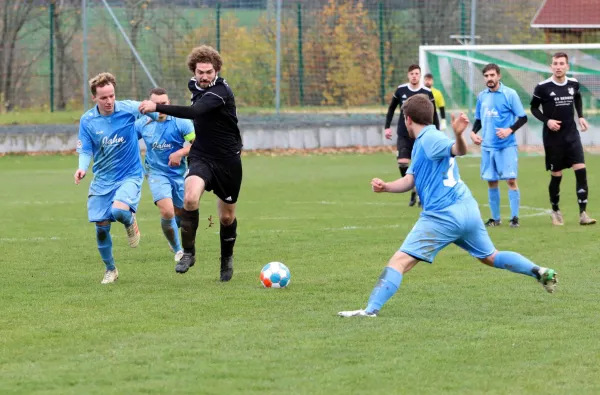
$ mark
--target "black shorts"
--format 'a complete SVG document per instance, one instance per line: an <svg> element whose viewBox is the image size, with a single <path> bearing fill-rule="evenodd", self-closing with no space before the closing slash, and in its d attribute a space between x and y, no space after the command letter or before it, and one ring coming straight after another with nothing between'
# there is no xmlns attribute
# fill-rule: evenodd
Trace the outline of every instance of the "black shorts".
<svg viewBox="0 0 600 395"><path fill-rule="evenodd" d="M220 199L225 203L232 204L236 203L239 195L242 179L242 165L240 157L223 159L193 158L188 158L188 170L186 174L186 178L190 176L197 176L203 179L205 183L205 191L212 191Z"/></svg>
<svg viewBox="0 0 600 395"><path fill-rule="evenodd" d="M397 139L397 159L411 159L412 150L414 145L415 140L407 136L401 136L399 135Z"/></svg>
<svg viewBox="0 0 600 395"><path fill-rule="evenodd" d="M584 163L584 153L582 144L579 138L573 141L565 142L561 145L548 145L544 144L546 168L549 171L558 171L572 167L572 165L579 163Z"/></svg>

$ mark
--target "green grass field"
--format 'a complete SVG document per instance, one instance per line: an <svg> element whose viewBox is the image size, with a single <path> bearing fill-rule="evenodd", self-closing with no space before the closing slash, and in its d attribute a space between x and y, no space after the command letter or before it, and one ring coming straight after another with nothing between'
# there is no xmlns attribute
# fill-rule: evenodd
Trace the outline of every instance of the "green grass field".
<svg viewBox="0 0 600 395"><path fill-rule="evenodd" d="M114 252L121 277L115 285L99 285L104 270L96 248L94 227L87 223L86 200L88 181L76 187L71 176L78 160L74 156L0 157L2 224L0 228L0 394L370 394L600 394L600 321L600 273L597 269L598 227L579 227L573 172L566 173L563 182L561 207L567 223L563 228L552 228L547 213L547 176L541 157L521 157L522 228L495 227L489 231L498 249L517 250L541 265L553 267L561 274L558 292L550 296L531 278L485 267L454 246L442 251L433 265L421 263L407 275L397 295L384 307L378 319L340 319L337 311L364 307L375 280L419 215L418 209L407 207L408 196L372 194L368 183L373 176L394 179L399 174L391 154L267 157L244 157L244 182L239 204L235 275L230 284L218 282L218 227L208 228L207 216L217 214L212 193L202 199L197 263L186 275L177 275L146 184L138 217L143 241L138 249L128 249L123 226L113 224ZM293 279L287 290L263 289L257 278L262 265L278 259L290 267ZM487 202L487 188L478 176L478 158L459 159L462 176L482 205ZM600 215L600 157L589 156L590 214ZM504 221L508 215L506 185L501 186Z"/></svg>

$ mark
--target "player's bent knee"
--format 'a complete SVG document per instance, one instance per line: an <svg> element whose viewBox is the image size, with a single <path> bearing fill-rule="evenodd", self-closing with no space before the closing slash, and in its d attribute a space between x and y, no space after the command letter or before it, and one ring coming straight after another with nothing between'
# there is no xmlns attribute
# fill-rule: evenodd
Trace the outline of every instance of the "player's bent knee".
<svg viewBox="0 0 600 395"><path fill-rule="evenodd" d="M397 251L390 259L388 263L388 266L394 269L403 274L407 272L411 269L418 263L417 259L401 251Z"/></svg>
<svg viewBox="0 0 600 395"><path fill-rule="evenodd" d="M175 214L174 209L172 202L172 200L168 198L166 198L158 201L157 200L157 205L159 209L161 217L165 219L169 219L173 218Z"/></svg>
<svg viewBox="0 0 600 395"><path fill-rule="evenodd" d="M478 260L482 263L492 267L494 267L494 261L498 251L495 251L495 252L488 256L484 258L478 258Z"/></svg>
<svg viewBox="0 0 600 395"><path fill-rule="evenodd" d="M509 188L513 189L517 189L518 188L516 179L509 179L508 181L507 179L507 183L509 187Z"/></svg>
<svg viewBox="0 0 600 395"><path fill-rule="evenodd" d="M577 163L579 164L573 164L573 166L572 167L574 171L579 170L587 167L586 166L586 165L582 163Z"/></svg>

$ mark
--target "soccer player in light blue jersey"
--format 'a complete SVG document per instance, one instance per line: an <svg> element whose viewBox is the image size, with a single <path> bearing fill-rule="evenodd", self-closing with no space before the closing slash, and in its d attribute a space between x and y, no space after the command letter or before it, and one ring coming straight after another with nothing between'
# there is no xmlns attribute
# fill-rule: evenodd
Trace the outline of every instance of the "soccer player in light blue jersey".
<svg viewBox="0 0 600 395"><path fill-rule="evenodd" d="M432 115L433 107L426 95L414 95L403 106L406 125L411 137L416 139L412 153L412 161L406 176L395 181L387 183L375 177L371 183L374 192L384 192L401 193L409 191L416 186L420 198L423 204L423 210L418 220L398 251L392 256L374 288L365 309L350 311L343 311L337 314L343 317L376 317L382 307L397 291L404 275L420 261L432 263L438 252L451 243L456 244L487 265L536 278L549 293L554 292L557 281L557 273L551 269L540 267L518 253L506 251L497 251L489 237L477 204L466 184L461 180L456 157L467 153L467 146L463 134L469 123L468 119L463 113L456 119L452 115L452 124L456 140L452 140L432 126Z"/></svg>
<svg viewBox="0 0 600 395"><path fill-rule="evenodd" d="M183 210L184 192L184 174L187 168L185 161L181 161L189 154L190 145L184 146L185 142L192 142L195 138L195 133L192 121L185 119L181 119L159 113L157 121L144 117L137 120L135 126L138 137L144 140L146 148L145 164L149 186L154 202L159 209L161 218L161 227L171 249L175 254L175 261L179 262L183 254L179 234L180 218ZM158 104L169 105L170 103L166 90L162 88L153 88L150 92L150 100Z"/></svg>
<svg viewBox="0 0 600 395"><path fill-rule="evenodd" d="M96 224L96 235L99 252L107 268L101 284L112 283L118 279L119 274L115 264L112 251L111 222L118 221L125 226L130 247L138 247L140 235L135 215L140 199L143 176L143 170L138 139L134 126L136 119L142 116L138 109L140 103L135 101L116 101L115 97L116 79L109 73L101 73L89 81L92 97L96 106L81 116L77 148L79 155L79 166L74 175L76 185L85 177L92 159L94 160L93 169L94 177L89 187L88 200L88 220ZM156 113L146 114L156 120Z"/></svg>
<svg viewBox="0 0 600 395"><path fill-rule="evenodd" d="M522 104L515 90L511 89L500 82L501 77L499 65L489 64L483 68L483 75L488 88L479 93L476 106L474 123L471 138L476 145L481 145L481 178L488 181L488 193L491 218L486 222L486 226L497 226L501 225L500 208L500 194L498 186L498 180L506 180L509 188L508 194L511 213L510 227L519 227L520 192L517 184L518 168L518 153L517 144L514 133L528 121ZM478 130L482 130L482 136L477 135Z"/></svg>

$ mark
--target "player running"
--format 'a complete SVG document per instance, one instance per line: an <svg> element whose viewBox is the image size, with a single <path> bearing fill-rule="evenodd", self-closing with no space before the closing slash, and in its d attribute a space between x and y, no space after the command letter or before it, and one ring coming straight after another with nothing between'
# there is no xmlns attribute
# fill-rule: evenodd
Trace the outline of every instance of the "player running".
<svg viewBox="0 0 600 395"><path fill-rule="evenodd" d="M146 149L145 164L149 186L155 204L160 211L161 223L161 228L169 244L171 250L175 252L175 261L179 262L183 254L179 234L180 218L183 210L184 190L184 176L187 166L183 160L189 153L190 145L184 147L185 142L194 141L195 135L193 123L189 120L176 118L160 113L156 122L147 117L140 118L135 125L137 136L145 141ZM150 92L150 100L158 104L170 104L166 90L162 88L153 88Z"/></svg>
<svg viewBox="0 0 600 395"><path fill-rule="evenodd" d="M140 200L143 177L143 170L138 140L134 126L136 121L141 115L138 109L140 102L126 100L116 102L115 95L116 81L114 76L109 73L100 73L89 81L92 97L97 105L81 116L77 148L79 155L79 166L74 175L75 183L79 184L86 174L92 159L94 160L93 169L94 177L89 187L88 200L88 220L96 224L96 237L99 252L106 268L101 284L113 283L120 275L115 265L112 251L111 222L118 221L125 226L129 244L133 249L139 245L140 235L135 215ZM156 113L148 114L152 119L156 119Z"/></svg>
<svg viewBox="0 0 600 395"><path fill-rule="evenodd" d="M547 292L554 293L557 282L557 273L551 269L540 267L516 252L504 251L497 251L491 241L481 217L477 203L466 184L461 180L455 157L465 155L467 151L467 145L463 133L470 122L463 113L457 119L451 118L456 140L451 140L431 125L433 107L427 96L417 95L408 100L403 106L407 131L416 139L413 151L413 160L406 176L395 181L387 183L375 177L371 183L374 192L404 193L416 186L423 204L423 210L419 219L398 251L393 255L374 288L364 310L344 311L337 313L343 317L376 317L382 307L397 291L404 275L420 261L432 263L437 253L452 242L462 248L486 265L533 277L543 285Z"/></svg>

